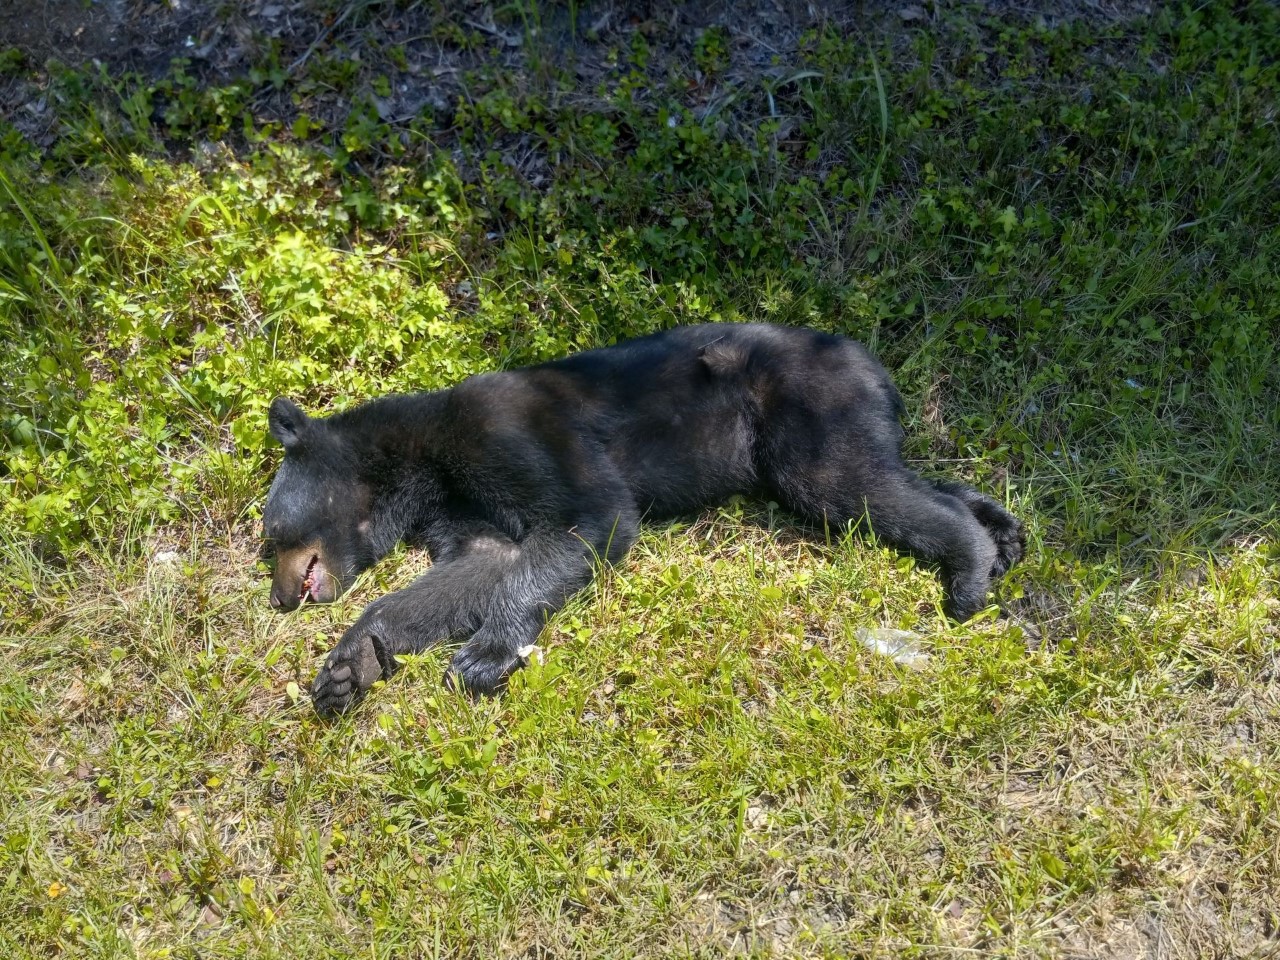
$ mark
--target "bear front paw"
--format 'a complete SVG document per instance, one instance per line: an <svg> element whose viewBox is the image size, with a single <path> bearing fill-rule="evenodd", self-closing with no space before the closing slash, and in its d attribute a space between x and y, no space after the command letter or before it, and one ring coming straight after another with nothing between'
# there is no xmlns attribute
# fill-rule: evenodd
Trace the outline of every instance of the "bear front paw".
<svg viewBox="0 0 1280 960"><path fill-rule="evenodd" d="M471 696L492 695L497 694L505 687L508 677L516 670L523 666L524 662L517 652L506 646L486 643L473 638L455 654L445 675L445 683L451 690L460 687Z"/></svg>
<svg viewBox="0 0 1280 960"><path fill-rule="evenodd" d="M353 707L376 681L393 673L394 663L377 636L363 632L345 638L331 651L313 683L311 693L313 706L319 716L330 717L344 713Z"/></svg>

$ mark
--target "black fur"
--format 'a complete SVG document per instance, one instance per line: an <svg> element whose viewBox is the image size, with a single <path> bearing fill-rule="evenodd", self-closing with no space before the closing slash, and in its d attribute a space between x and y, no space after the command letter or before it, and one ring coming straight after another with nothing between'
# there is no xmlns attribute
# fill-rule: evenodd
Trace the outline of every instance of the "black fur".
<svg viewBox="0 0 1280 960"><path fill-rule="evenodd" d="M272 605L290 610L304 599L330 600L401 539L428 547L434 566L417 582L370 605L329 656L313 685L313 702L322 715L347 710L377 678L391 674L395 655L450 640L466 640L450 666L450 677L477 694L495 691L521 663L519 650L534 641L548 615L590 581L596 558L616 562L634 543L641 518L675 515L745 492L773 499L810 521L837 529L865 522L883 539L940 568L949 615L964 620L982 608L992 583L1022 555L1021 524L994 500L961 483L920 479L900 459L902 403L884 368L855 341L806 329L727 324L685 327L530 368L476 376L446 391L384 398L323 420L312 419L288 399L272 402L270 427L287 451L263 512L265 529L280 555L272 591Z"/></svg>

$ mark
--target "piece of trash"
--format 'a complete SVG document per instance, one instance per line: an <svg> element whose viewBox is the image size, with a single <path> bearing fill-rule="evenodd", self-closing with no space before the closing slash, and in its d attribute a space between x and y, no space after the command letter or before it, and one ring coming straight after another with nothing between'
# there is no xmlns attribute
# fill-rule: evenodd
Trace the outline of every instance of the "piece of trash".
<svg viewBox="0 0 1280 960"><path fill-rule="evenodd" d="M876 628L860 627L855 630L855 635L859 642L870 651L888 657L900 665L913 669L923 668L929 662L929 654L921 642L921 636L910 631L887 628Z"/></svg>
<svg viewBox="0 0 1280 960"><path fill-rule="evenodd" d="M517 650L517 655L527 663L534 663L541 664L543 661L543 649L536 645L531 644L522 647Z"/></svg>

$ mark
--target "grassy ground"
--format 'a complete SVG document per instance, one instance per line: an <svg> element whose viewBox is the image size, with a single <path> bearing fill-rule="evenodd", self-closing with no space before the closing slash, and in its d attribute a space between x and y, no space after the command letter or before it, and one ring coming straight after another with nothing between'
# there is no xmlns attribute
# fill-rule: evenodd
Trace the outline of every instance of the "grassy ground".
<svg viewBox="0 0 1280 960"><path fill-rule="evenodd" d="M0 947L21 956L1263 957L1280 954L1280 369L1277 365L1280 233L1280 14L1273 5L1211 3L1136 17L1084 7L1065 17L931 5L845 15L786 4L694 8L311 2L154 14L155 56L141 39L47 64L26 32L0 54L0 451ZM360 605L422 572L422 555L389 557L338 605L271 615L255 522L277 451L266 444L264 406L279 392L328 409L685 322L748 318L812 324L863 338L889 363L908 399L912 457L998 493L1029 524L1029 556L1001 588L1013 619L944 624L935 577L868 541L806 538L768 504L741 503L648 532L630 558L548 624L539 660L501 700L470 704L439 685L448 651L427 653L340 723L318 723L301 690ZM863 627L915 630L921 658L904 665L867 647ZM123 3L77 8L86 17L129 13Z"/></svg>

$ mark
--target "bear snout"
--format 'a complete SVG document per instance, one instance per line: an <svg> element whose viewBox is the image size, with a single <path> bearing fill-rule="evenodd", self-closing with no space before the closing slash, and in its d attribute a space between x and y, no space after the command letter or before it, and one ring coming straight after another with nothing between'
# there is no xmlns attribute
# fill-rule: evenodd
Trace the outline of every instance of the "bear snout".
<svg viewBox="0 0 1280 960"><path fill-rule="evenodd" d="M326 603L334 601L340 592L339 585L318 550L314 548L305 548L278 555L269 601L272 607L280 612L288 612L298 608L303 602Z"/></svg>

